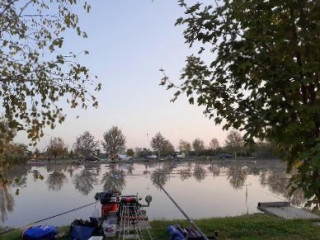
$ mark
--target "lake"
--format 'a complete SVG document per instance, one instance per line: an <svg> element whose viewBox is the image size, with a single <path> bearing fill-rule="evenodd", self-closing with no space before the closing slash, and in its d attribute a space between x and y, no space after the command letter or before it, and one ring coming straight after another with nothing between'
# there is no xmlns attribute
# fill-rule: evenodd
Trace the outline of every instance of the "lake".
<svg viewBox="0 0 320 240"><path fill-rule="evenodd" d="M258 212L257 207L258 202L269 201L279 201L288 200L296 205L300 205L304 202L303 193L297 192L289 199L286 187L290 178L285 173L285 165L277 160L260 161L244 160L225 160L223 161L191 162L131 163L105 164L89 163L85 165L72 165L52 164L45 166L32 166L28 165L11 169L8 176L20 179L6 187L0 188L0 215L3 226L17 227L63 212L94 201L95 193L110 189L118 189L124 194L138 194L143 198L147 195L151 195L154 199L147 211L149 219L180 219L184 217L159 187L158 183L162 185L191 218L199 218L233 216ZM40 223L55 225L68 225L76 218L86 219L91 216L94 209L99 208L98 204Z"/></svg>

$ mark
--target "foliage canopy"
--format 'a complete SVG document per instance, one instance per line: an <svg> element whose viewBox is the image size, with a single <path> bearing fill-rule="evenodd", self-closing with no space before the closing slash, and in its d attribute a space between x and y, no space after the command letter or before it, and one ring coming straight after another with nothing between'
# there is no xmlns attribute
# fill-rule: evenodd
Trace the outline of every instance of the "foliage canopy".
<svg viewBox="0 0 320 240"><path fill-rule="evenodd" d="M113 126L113 127L106 132L105 132L103 136L104 140L102 143L103 147L108 155L115 155L120 153L124 151L125 147L126 139L121 130L121 129L115 126Z"/></svg>
<svg viewBox="0 0 320 240"><path fill-rule="evenodd" d="M259 0L226 0L217 2L213 5L208 5L197 3L189 6L185 1L180 0L178 4L185 9L185 15L177 20L175 24L186 26L184 34L186 42L190 47L195 46L199 47L199 52L188 57L181 76L182 84L178 86L169 81L165 73L161 83L169 88L178 87L174 95L174 100L182 93L186 94L191 104L195 103L206 108L205 113L214 120L216 124L222 124L225 129L233 128L245 131L244 139L248 142L252 142L257 139L275 142L280 150L285 153L284 158L288 164L288 171L297 166L299 170L291 182L293 189L302 188L310 201L318 205L320 200L320 52L320 1L304 0L275 0L271 1Z"/></svg>
<svg viewBox="0 0 320 240"><path fill-rule="evenodd" d="M174 152L174 148L170 141L163 137L161 133L159 132L152 138L151 142L151 146L154 151L157 151L158 155L158 157L163 156L169 155L173 153Z"/></svg>
<svg viewBox="0 0 320 240"><path fill-rule="evenodd" d="M1 113L8 124L9 129L22 130L27 132L29 140L36 141L43 135L43 128L47 126L54 128L57 122L62 123L66 117L60 104L62 100L66 100L72 108L80 107L86 108L89 103L96 107L97 101L90 91L100 90L101 86L93 82L88 68L80 64L75 53L66 53L64 49L64 31L75 31L78 36L86 38L86 34L79 26L78 16L73 10L77 4L82 4L86 12L90 12L90 5L83 1L69 0L54 0L50 1L40 0L0 0L0 97ZM6 130L0 123L0 137L2 138L7 135ZM0 150L4 150L2 144ZM89 53L84 50L84 54Z"/></svg>
<svg viewBox="0 0 320 240"><path fill-rule="evenodd" d="M97 149L99 145L99 142L95 140L94 136L88 131L86 131L78 137L77 136L76 141L74 144L74 148L75 152L80 154L84 156L88 156L93 154Z"/></svg>
<svg viewBox="0 0 320 240"><path fill-rule="evenodd" d="M198 154L205 149L204 142L204 141L198 138L196 138L192 143L193 150L197 153L195 154Z"/></svg>
<svg viewBox="0 0 320 240"><path fill-rule="evenodd" d="M180 140L179 143L179 151L187 154L191 151L191 144L189 142L182 140Z"/></svg>
<svg viewBox="0 0 320 240"><path fill-rule="evenodd" d="M47 152L48 156L52 156L55 160L58 156L62 157L65 156L68 151L68 149L66 145L62 139L58 137L59 138L55 137L56 138L51 138L47 148Z"/></svg>
<svg viewBox="0 0 320 240"><path fill-rule="evenodd" d="M219 142L217 138L212 138L209 144L209 148L213 150L220 148L220 146Z"/></svg>

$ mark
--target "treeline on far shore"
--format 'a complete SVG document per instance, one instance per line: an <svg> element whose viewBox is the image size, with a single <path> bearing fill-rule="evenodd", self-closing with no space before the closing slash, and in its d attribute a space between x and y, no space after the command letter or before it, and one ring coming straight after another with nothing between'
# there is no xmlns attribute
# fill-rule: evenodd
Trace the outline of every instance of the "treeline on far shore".
<svg viewBox="0 0 320 240"><path fill-rule="evenodd" d="M268 142L259 142L249 145L244 143L242 135L236 131L229 132L223 146L221 146L217 138L212 138L207 147L202 139L198 138L191 142L180 140L178 147L175 148L172 143L159 132L150 140L150 148L125 148L126 138L118 127L113 127L103 135L103 142L96 141L94 136L88 131L86 131L78 137L70 150L61 138L52 138L45 149L41 151L37 148L31 151L26 144L9 143L5 152L5 159L8 164L23 164L30 160L34 161L51 160L84 159L91 157L103 159L114 159L114 157L120 155L138 159L150 158L151 159L170 159L185 158L197 160L200 159L213 159L217 158L221 159L245 157L257 159L271 159L280 158L281 156L277 150L275 144Z"/></svg>

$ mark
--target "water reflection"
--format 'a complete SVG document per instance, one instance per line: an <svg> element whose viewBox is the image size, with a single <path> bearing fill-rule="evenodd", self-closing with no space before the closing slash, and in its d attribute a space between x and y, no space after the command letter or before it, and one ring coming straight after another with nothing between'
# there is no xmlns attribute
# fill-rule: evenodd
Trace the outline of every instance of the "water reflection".
<svg viewBox="0 0 320 240"><path fill-rule="evenodd" d="M179 170L180 179L183 181L188 179L192 177L192 175L191 168L185 168L187 169L183 169Z"/></svg>
<svg viewBox="0 0 320 240"><path fill-rule="evenodd" d="M195 165L193 175L198 182L200 182L205 179L206 175L206 171L205 170L200 164L196 164L196 167Z"/></svg>
<svg viewBox="0 0 320 240"><path fill-rule="evenodd" d="M112 166L109 172L104 173L101 182L102 185L103 183L103 189L104 191L111 190L115 190L121 192L125 186L125 175L123 170L119 170L115 169L115 166Z"/></svg>
<svg viewBox="0 0 320 240"><path fill-rule="evenodd" d="M275 194L277 195L281 195L285 198L289 200L292 204L297 205L302 205L305 201L304 195L303 191L299 190L297 190L290 195L288 190L289 180L290 175L289 177L287 174L283 173L277 173L274 171L269 171L262 174L265 176L259 180L264 182L264 184L268 186L270 191Z"/></svg>
<svg viewBox="0 0 320 240"><path fill-rule="evenodd" d="M151 174L151 180L154 186L155 185L156 187L163 186L164 186L169 179L170 179L170 175L175 168L177 167L177 163L168 161L170 162L164 162L163 164L159 165L159 168L155 169Z"/></svg>
<svg viewBox="0 0 320 240"><path fill-rule="evenodd" d="M16 166L8 170L7 174L8 178L8 179L12 179L15 180L11 183L11 187L20 187L18 188L26 187L27 177L28 173L29 174L31 167L27 166L23 166L19 167Z"/></svg>
<svg viewBox="0 0 320 240"><path fill-rule="evenodd" d="M143 170L143 175L147 175L151 172L148 170L148 165L146 164L144 164L145 168L144 172Z"/></svg>
<svg viewBox="0 0 320 240"><path fill-rule="evenodd" d="M248 174L248 172L246 168L241 166L235 165L231 166L227 169L227 176L230 182L231 186L235 189L241 189L245 182Z"/></svg>
<svg viewBox="0 0 320 240"><path fill-rule="evenodd" d="M258 167L254 166L250 166L248 169L248 174L252 175L257 176L260 174L260 169Z"/></svg>
<svg viewBox="0 0 320 240"><path fill-rule="evenodd" d="M66 183L68 181L66 175L64 173L55 171L53 173L49 174L49 175L46 182L50 191L57 191L61 190L62 187L64 183Z"/></svg>
<svg viewBox="0 0 320 240"><path fill-rule="evenodd" d="M44 178L42 174L37 170L33 170L32 172L33 176L33 181L37 181L38 179L43 180Z"/></svg>
<svg viewBox="0 0 320 240"><path fill-rule="evenodd" d="M130 165L127 171L127 175L133 175L133 171L134 169L133 165Z"/></svg>
<svg viewBox="0 0 320 240"><path fill-rule="evenodd" d="M168 174L170 174L172 171L173 170L178 167L177 163L169 161L168 162L164 162L162 165L162 169Z"/></svg>
<svg viewBox="0 0 320 240"><path fill-rule="evenodd" d="M220 174L220 167L218 165L214 164L210 164L210 165L208 169L210 173L212 173L213 176L216 177L214 176L219 176Z"/></svg>
<svg viewBox="0 0 320 240"><path fill-rule="evenodd" d="M285 167L274 167L274 163L267 163L239 162L213 161L209 163L173 162L166 162L136 163L130 164L126 163L110 164L62 165L49 164L48 166L38 167L24 166L7 173L12 178L20 180L12 182L5 187L0 187L0 220L6 223L19 218L19 212L25 211L34 204L33 200L35 196L31 193L37 192L37 188L47 184L48 191L55 191L54 194L61 194L66 198L76 193L81 201L88 202L88 195L95 190L107 190L130 191L133 185L140 193L146 190L141 187L146 185L148 190L157 197L159 185L164 187L170 180L170 188L180 190L182 185L187 184L188 191L199 190L198 194L202 194L199 189L208 188L215 186L222 192L221 201L234 201L227 198L238 196L245 201L245 209L240 214L247 212L252 213L256 207L258 201L283 200L283 197L290 200L293 204L300 205L304 202L304 194L300 191L296 191L290 198L287 189L290 176L285 174ZM50 199L46 199L46 194L41 194L41 198L50 203L54 207L58 207ZM21 191L18 198L13 193L21 188L30 189L29 191ZM39 211L46 211L45 206L39 205ZM221 209L222 215L229 210L230 204L227 209ZM179 192L183 197L186 191ZM248 178L252 186L248 185ZM205 207L206 202L202 203Z"/></svg>
<svg viewBox="0 0 320 240"><path fill-rule="evenodd" d="M100 175L95 172L90 171L90 169L86 168L84 168L81 172L75 175L72 181L76 189L80 192L85 195L88 195L93 188L96 183L97 185L98 180L97 176Z"/></svg>
<svg viewBox="0 0 320 240"><path fill-rule="evenodd" d="M71 167L67 170L69 174L70 179L71 177L72 179L73 175L75 169L72 167Z"/></svg>
<svg viewBox="0 0 320 240"><path fill-rule="evenodd" d="M160 168L155 170L151 173L151 180L153 184L157 187L162 186L164 186L169 179L169 175L170 171L167 171L169 170L164 168Z"/></svg>
<svg viewBox="0 0 320 240"><path fill-rule="evenodd" d="M0 218L3 223L7 218L7 214L8 212L12 212L14 207L14 200L13 196L9 193L8 188L6 185L2 185L1 187L0 185Z"/></svg>
<svg viewBox="0 0 320 240"><path fill-rule="evenodd" d="M259 177L260 183L262 186L266 186L267 184L267 175L268 171L266 170L261 170L260 173Z"/></svg>
<svg viewBox="0 0 320 240"><path fill-rule="evenodd" d="M66 172L70 167L69 165L65 164L49 164L46 166L47 172Z"/></svg>

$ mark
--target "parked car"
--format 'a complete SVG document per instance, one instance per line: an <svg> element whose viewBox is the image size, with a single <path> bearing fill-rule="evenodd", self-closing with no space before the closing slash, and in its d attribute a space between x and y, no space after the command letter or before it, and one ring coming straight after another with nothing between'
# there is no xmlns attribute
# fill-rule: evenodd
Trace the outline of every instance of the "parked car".
<svg viewBox="0 0 320 240"><path fill-rule="evenodd" d="M185 154L183 153L176 152L171 156L176 159L181 159L185 158Z"/></svg>
<svg viewBox="0 0 320 240"><path fill-rule="evenodd" d="M100 161L100 159L98 157L94 156L87 156L86 158L85 156L85 161Z"/></svg>
<svg viewBox="0 0 320 240"><path fill-rule="evenodd" d="M118 159L120 160L129 161L127 160L132 160L132 157L125 154L118 154Z"/></svg>
<svg viewBox="0 0 320 240"><path fill-rule="evenodd" d="M152 154L154 155L149 155L145 158L150 159L157 159L157 155Z"/></svg>
<svg viewBox="0 0 320 240"><path fill-rule="evenodd" d="M231 154L225 153L221 153L220 155L219 153L219 158L222 159L227 159L235 157Z"/></svg>

